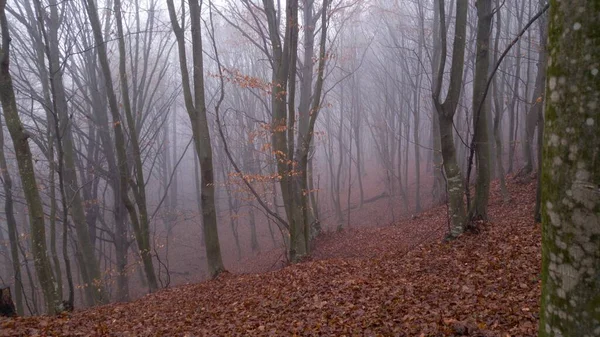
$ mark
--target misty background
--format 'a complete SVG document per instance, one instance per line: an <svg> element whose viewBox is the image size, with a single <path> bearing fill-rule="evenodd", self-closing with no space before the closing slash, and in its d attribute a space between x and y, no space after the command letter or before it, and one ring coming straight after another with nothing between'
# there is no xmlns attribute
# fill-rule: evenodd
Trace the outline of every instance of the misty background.
<svg viewBox="0 0 600 337"><path fill-rule="evenodd" d="M367 226L383 226L448 201L435 96L437 84L441 102L449 93L457 12L454 1L445 1L445 20L440 28L439 1L399 0L329 0L299 0L296 51L293 47L293 30L286 23L286 1L228 0L199 2L199 27L190 16L191 3L155 0L107 1L77 0L15 0L5 5L11 38L11 71L17 110L30 146L34 173L42 207L45 249L57 299L68 298L70 278L75 307L133 299L157 289L211 278L217 269L206 251L215 252L214 234L204 228L203 200L208 200L202 189L204 173L198 155L208 138L211 151L217 238L223 268L231 272L257 272L275 269L306 256L298 253L304 244L307 256L312 240L322 233ZM545 54L543 19L524 33L499 66L484 103L486 141L491 181L514 173L528 179L537 166L539 141L534 135L541 113ZM39 272L28 203L14 145L7 126L10 121L3 110L3 189L0 194L5 206L0 213L0 282L14 287L20 311L26 314L42 314L49 298ZM464 66L451 130L462 180L468 171L475 115L479 106L474 91L477 55L478 13L473 1L467 3ZM488 31L488 75L499 57L531 17L543 9L540 1L487 1L494 16ZM281 63L274 45L273 26L282 42L296 52L295 70L281 89L273 72ZM190 119L190 101L200 111L198 75L202 73L207 132L193 130L203 122ZM282 189L282 181L300 178L307 184L290 197ZM290 212L300 209L303 227L294 233ZM447 57L441 68L440 30L446 30ZM288 117L282 126L277 123L278 103L287 105ZM289 152L282 154L273 138L285 133ZM201 35L202 70L198 68L199 48L193 29ZM14 212L14 232L9 225L7 197ZM475 161L470 178L473 184L477 178ZM296 236L306 236L306 243L296 244ZM181 75L188 77L189 98ZM306 150L306 170L299 165ZM129 196L131 205L126 205L122 192ZM311 134L304 150L302 139ZM6 189L7 173L13 185ZM297 201L286 208L288 197ZM182 49L188 56L182 66ZM274 16L266 5L271 2Z"/></svg>

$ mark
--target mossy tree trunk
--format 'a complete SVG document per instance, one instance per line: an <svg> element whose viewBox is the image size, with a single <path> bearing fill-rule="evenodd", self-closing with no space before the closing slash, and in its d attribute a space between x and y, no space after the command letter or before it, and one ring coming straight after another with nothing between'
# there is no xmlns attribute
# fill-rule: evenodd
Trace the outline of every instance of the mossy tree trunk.
<svg viewBox="0 0 600 337"><path fill-rule="evenodd" d="M31 152L28 141L29 136L24 129L18 114L12 79L9 69L10 49L10 32L5 12L6 0L0 0L0 23L2 38L2 44L0 52L0 99L7 126L12 139L23 189L29 212L33 256L37 274L45 301L47 313L53 314L57 309L59 302L56 287L56 282L51 267L50 260L47 253L45 227L44 212L36 179Z"/></svg>
<svg viewBox="0 0 600 337"><path fill-rule="evenodd" d="M468 2L464 0L456 0L456 20L449 88L446 98L442 104L440 96L447 55L447 31L444 4L443 0L438 0L435 5L439 7L440 23L439 27L441 52L439 65L435 80L435 85L433 92L433 100L436 108L440 131L441 149L444 169L447 179L447 186L449 206L449 211L451 218L451 228L448 238L454 238L463 233L466 220L465 208L463 198L463 181L460 168L457 161L453 135L453 120L459 101L463 78L466 32Z"/></svg>
<svg viewBox="0 0 600 337"><path fill-rule="evenodd" d="M433 172L434 180L432 190L433 201L435 205L446 201L445 192L446 185L442 171L443 161L441 150L441 141L439 119L435 117L438 114L434 105L433 109L434 117L432 119L432 126L431 130L432 134L433 160ZM433 30L433 55L431 59L432 74L437 74L440 64L441 50L440 45L441 41L440 30L440 10L436 2L434 3ZM432 92L436 87L439 79L434 75L431 82ZM398 156L398 160L400 160L400 156Z"/></svg>
<svg viewBox="0 0 600 337"><path fill-rule="evenodd" d="M547 73L546 117L543 154L542 203L543 243L542 292L539 336L600 336L600 125L600 20L600 0L571 0L552 0L551 4L549 36L549 55Z"/></svg>
<svg viewBox="0 0 600 337"><path fill-rule="evenodd" d="M14 284L16 307L17 314L21 316L24 314L23 301L23 289L20 265L20 256L18 250L18 238L17 223L14 214L12 187L12 179L9 172L4 153L4 138L2 122L0 117L0 169L4 191L5 207L5 214L8 231L14 279Z"/></svg>
<svg viewBox="0 0 600 337"><path fill-rule="evenodd" d="M58 142L59 160L63 160L60 175L60 184L64 184L65 195L64 206L70 211L82 256L83 263L80 267L83 279L87 286L86 291L90 296L92 304L103 304L108 301L99 265L94 253L94 246L90 238L90 234L86 220L85 208L80 192L81 187L76 173L74 141L72 131L72 122L69 116L67 100L63 77L63 71L60 63L59 34L58 28L59 18L58 6L55 0L50 0L49 14L43 9L40 1L35 2L38 17L49 16L51 24L45 25L39 21L40 30L43 37L46 56L48 60L48 80L50 85L51 103L50 111L53 119L56 142ZM56 274L57 278L62 276Z"/></svg>

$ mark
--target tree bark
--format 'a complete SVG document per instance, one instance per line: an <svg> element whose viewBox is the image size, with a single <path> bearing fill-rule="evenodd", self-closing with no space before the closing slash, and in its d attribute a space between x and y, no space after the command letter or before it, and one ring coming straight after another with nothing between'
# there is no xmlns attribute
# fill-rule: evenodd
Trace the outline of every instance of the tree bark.
<svg viewBox="0 0 600 337"><path fill-rule="evenodd" d="M489 99L484 97L488 78L490 56L489 49L492 18L492 0L477 0L477 13L478 17L476 47L476 59L473 88L473 122L474 134L471 146L475 148L476 158L477 177L475 189L475 196L469 212L469 219L480 219L487 220L487 209L489 197L490 181L490 147L488 127L488 118L490 106ZM470 172L471 167L467 168ZM468 180L466 183L468 188Z"/></svg>
<svg viewBox="0 0 600 337"><path fill-rule="evenodd" d="M0 288L0 316L9 317L13 317L17 316L17 312L14 304L12 298L11 292L9 286L4 288Z"/></svg>
<svg viewBox="0 0 600 337"><path fill-rule="evenodd" d="M177 16L174 5L172 0L167 1L171 23L178 43L180 66L186 108L192 125L195 147L201 170L201 200L203 224L203 230L206 249L208 266L211 277L215 277L225 269L223 265L217 227L217 216L215 206L215 194L212 149L207 117L204 89L203 60L200 4L195 0L189 0L192 39L193 77L193 95L190 86L189 73L187 69L187 58L185 50L185 40L184 31L178 22Z"/></svg>
<svg viewBox="0 0 600 337"><path fill-rule="evenodd" d="M516 144L517 132L516 128L518 124L518 106L519 108L518 100L520 96L519 91L519 86L521 78L521 38L517 43L517 48L515 54L515 61L516 67L514 77L514 82L512 87L513 95L509 108L509 129L508 131L509 161L507 173L512 173L514 166L514 156ZM520 27L523 21L525 1L522 1L520 11L516 4L514 9L517 9L518 26Z"/></svg>
<svg viewBox="0 0 600 337"><path fill-rule="evenodd" d="M9 69L10 49L10 32L5 12L6 0L0 0L0 25L2 36L2 43L0 55L0 97L2 108L8 129L12 139L24 193L29 211L31 232L32 248L37 275L41 286L45 301L47 313L52 314L57 310L59 302L56 287L56 283L47 253L45 228L44 213L34 170L32 156L28 141L29 136L24 129L18 114L12 79Z"/></svg>
<svg viewBox="0 0 600 337"><path fill-rule="evenodd" d="M12 264L13 270L16 307L16 311L19 316L24 315L23 300L23 286L20 265L20 256L18 250L18 236L17 223L14 215L12 185L12 179L9 172L4 153L4 139L2 121L0 117L0 171L2 174L2 180L4 192L4 200L5 198L4 208L8 230Z"/></svg>
<svg viewBox="0 0 600 337"><path fill-rule="evenodd" d="M152 244L150 238L150 227L146 201L145 182L139 140L138 131L131 107L131 103L129 95L129 85L126 66L126 61L125 38L121 14L121 4L120 0L114 0L114 7L118 34L119 64L119 76L121 83L122 103L126 118L133 154L134 171L135 183L131 183L133 193L137 206L139 214L139 224L134 229L140 254L143 263L146 279L147 277L150 293L158 289L158 284L153 265L152 250Z"/></svg>
<svg viewBox="0 0 600 337"><path fill-rule="evenodd" d="M459 100L462 86L462 78L464 66L464 61L468 2L464 0L456 0L456 20L452 62L448 95L442 104L440 100L440 95L446 58L446 32L444 4L442 0L436 0L440 10L441 57L436 80L436 86L433 92L433 99L437 112L437 116L439 120L441 145L443 164L446 175L449 204L449 211L451 219L451 229L448 235L449 239L455 238L464 232L466 217L463 195L463 179L456 158L456 150L453 137L453 120Z"/></svg>
<svg viewBox="0 0 600 337"><path fill-rule="evenodd" d="M553 0L550 7L549 44L549 60L547 70L547 96L545 108L545 127L542 178L542 289L539 336L598 336L600 332L600 252L600 124L600 85L598 70L600 62L600 2L579 0L566 1Z"/></svg>
<svg viewBox="0 0 600 337"><path fill-rule="evenodd" d="M500 185L502 198L504 203L508 203L509 197L508 192L506 187L505 172L503 161L503 154L502 133L501 122L505 107L504 103L506 71L506 66L503 66L504 74L502 75L501 84L498 86L498 78L494 77L493 81L494 93L494 108L493 129L493 133L495 144L496 163ZM502 29L502 19L500 5L500 0L495 0L496 12L496 32L494 44L494 59L493 64L497 63L499 56L499 46ZM511 23L509 20L507 26Z"/></svg>
<svg viewBox="0 0 600 337"><path fill-rule="evenodd" d="M547 53L546 46L547 40L545 15L540 22L540 31L539 29L540 39L539 56L537 64L538 71L536 77L535 85L533 93L533 104L526 117L525 134L526 137L524 147L524 153L525 165L520 174L527 175L533 172L534 164L534 154L533 147L535 131L536 127L543 123L543 110L544 94L546 82L546 77Z"/></svg>
<svg viewBox="0 0 600 337"><path fill-rule="evenodd" d="M45 41L46 55L48 59L48 79L50 83L50 89L52 100L52 112L53 118L58 120L58 126L54 128L56 133L56 141L60 142L63 164L61 173L64 186L66 200L62 200L71 211L71 217L73 221L77 238L82 254L83 263L81 267L82 277L87 286L94 304L105 304L108 300L98 262L95 255L86 218L84 205L80 192L80 186L76 172L74 146L71 122L69 115L65 89L63 79L63 73L60 63L60 58L58 30L59 15L56 2L52 0L49 7L50 11L49 15L51 24L47 25L39 21L40 28ZM36 0L36 8L40 19L48 15L43 10L40 2Z"/></svg>
<svg viewBox="0 0 600 337"><path fill-rule="evenodd" d="M108 105L112 120L112 127L114 131L114 142L116 150L117 163L119 176L119 186L118 193L124 206L127 210L136 238L146 273L150 290L157 289L156 277L152 277L153 273L153 269L151 265L147 265L152 261L148 258L150 250L145 248L145 242L141 228L141 220L138 216L138 212L135 207L128 194L130 177L126 152L126 144L123 127L116 95L112 81L112 74L102 33L96 6L93 0L86 0L85 6L89 17L98 52L97 54L104 77L105 89L108 100Z"/></svg>

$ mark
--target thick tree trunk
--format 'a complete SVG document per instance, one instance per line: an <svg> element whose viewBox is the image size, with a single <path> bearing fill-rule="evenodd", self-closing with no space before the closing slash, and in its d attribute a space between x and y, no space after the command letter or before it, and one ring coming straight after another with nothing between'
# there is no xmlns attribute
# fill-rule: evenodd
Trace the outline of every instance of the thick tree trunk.
<svg viewBox="0 0 600 337"><path fill-rule="evenodd" d="M55 144L55 136L56 132L53 126L55 124L51 109L52 105L50 90L50 82L48 78L48 73L46 67L40 66L39 72L44 100L46 107L46 118L49 123L46 131L47 141L46 157L48 160L48 171L50 207L49 213L50 229L50 247L53 264L54 272L57 282L57 297L63 299L62 286L62 274L56 244L56 217L57 208L56 185L56 180ZM37 60L42 66L46 61L46 51L43 39L38 35L42 33L32 29L37 43L36 52ZM32 21L37 23L37 19L33 18L33 11L31 11Z"/></svg>
<svg viewBox="0 0 600 337"><path fill-rule="evenodd" d="M295 94L296 64L298 41L298 0L286 1L285 35L282 41L280 36L276 11L273 0L262 0L267 18L270 38L272 44L273 58L271 103L272 109L271 131L272 135L272 145L277 163L277 171L280 178L280 187L290 232L290 244L289 253L291 261L296 262L308 253L308 243L305 237L306 217L304 217L307 204L296 204L304 200L303 191L295 190L306 186L305 182L298 182L298 178L292 175L297 170L305 177L306 172L302 173L302 167L294 168L294 143L293 130L295 115L295 107L294 100Z"/></svg>
<svg viewBox="0 0 600 337"><path fill-rule="evenodd" d="M542 263L542 291L539 336L598 336L600 332L600 211L600 111L598 69L600 62L600 2L582 0L564 1L552 0L550 9L548 78L542 178L542 234L543 238Z"/></svg>
<svg viewBox="0 0 600 337"><path fill-rule="evenodd" d="M14 284L16 304L16 311L21 317L24 313L23 302L23 286L20 265L20 256L18 250L18 236L17 223L14 215L12 185L12 179L9 172L4 153L4 139L2 121L0 117L0 171L2 175L2 180L4 192L4 209L8 231L11 255L14 280Z"/></svg>
<svg viewBox="0 0 600 337"><path fill-rule="evenodd" d="M11 292L9 286L4 288L0 288L0 316L8 317L12 317L17 316L17 312L15 308L14 301L13 303Z"/></svg>

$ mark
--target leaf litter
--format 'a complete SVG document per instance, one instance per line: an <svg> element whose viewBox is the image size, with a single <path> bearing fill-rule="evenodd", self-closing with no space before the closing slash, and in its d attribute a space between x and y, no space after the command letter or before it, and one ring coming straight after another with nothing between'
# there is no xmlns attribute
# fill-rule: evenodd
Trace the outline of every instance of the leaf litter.
<svg viewBox="0 0 600 337"><path fill-rule="evenodd" d="M478 234L466 234L449 244L441 240L447 229L446 205L442 205L390 226L353 229L327 234L316 240L312 259L274 271L252 274L223 274L214 280L162 290L128 303L115 303L56 316L23 317L0 320L0 336L499 336L533 336L537 334L540 289L541 241L540 225L534 223L532 215L535 198L535 184L524 185L509 180L510 202L504 205L497 185L493 184L489 207L490 221L480 225Z"/></svg>

